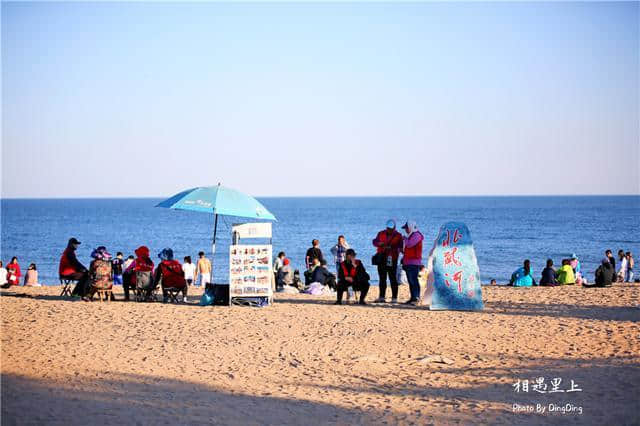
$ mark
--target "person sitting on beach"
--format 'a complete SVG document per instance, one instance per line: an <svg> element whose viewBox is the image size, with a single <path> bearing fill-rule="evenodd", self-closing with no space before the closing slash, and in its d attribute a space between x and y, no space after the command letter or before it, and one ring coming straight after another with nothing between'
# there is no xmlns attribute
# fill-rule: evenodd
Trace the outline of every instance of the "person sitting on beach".
<svg viewBox="0 0 640 426"><path fill-rule="evenodd" d="M601 262L601 265L596 269L595 274L595 280L594 284L590 285L586 283L583 283L583 287L610 287L615 277L615 270L606 256Z"/></svg>
<svg viewBox="0 0 640 426"><path fill-rule="evenodd" d="M293 286L294 278L294 272L291 267L289 259L285 257L282 261L283 265L278 269L276 280L277 286L278 289L282 289L286 286Z"/></svg>
<svg viewBox="0 0 640 426"><path fill-rule="evenodd" d="M99 290L111 290L113 286L113 269L111 260L112 256L111 255L104 246L100 246L91 252L91 256L94 260L90 263L89 272L89 285L86 294L83 298L84 301L90 301L94 294Z"/></svg>
<svg viewBox="0 0 640 426"><path fill-rule="evenodd" d="M38 282L38 274L36 266L34 263L31 263L28 268L27 273L26 271L24 282L24 286L34 286L38 287L42 285Z"/></svg>
<svg viewBox="0 0 640 426"><path fill-rule="evenodd" d="M150 257L149 247L141 246L134 251L136 258L129 268L130 272L129 281L131 288L137 288L143 291L143 296L144 300L149 300L154 289L155 289L155 285L152 274L154 269L154 264ZM128 300L128 286L125 285L125 300Z"/></svg>
<svg viewBox="0 0 640 426"><path fill-rule="evenodd" d="M183 302L187 304L187 296L188 288L181 265L177 260L174 260L173 250L170 248L165 248L157 255L161 260L155 272L155 286L161 285L163 294L163 304L168 301L168 288L178 289L183 295Z"/></svg>
<svg viewBox="0 0 640 426"><path fill-rule="evenodd" d="M529 287L533 285L537 285L536 282L531 273L530 260L526 259L522 267L513 272L510 281L510 285L521 287Z"/></svg>
<svg viewBox="0 0 640 426"><path fill-rule="evenodd" d="M316 268L320 267L321 263L321 262L320 258L314 257L311 259L311 263L308 268L304 273L305 281L305 286L306 286L310 285L313 281L313 275Z"/></svg>
<svg viewBox="0 0 640 426"><path fill-rule="evenodd" d="M557 272L557 280L558 284L563 285L575 285L575 277L572 266L570 265L571 261L570 259L562 259L562 266Z"/></svg>
<svg viewBox="0 0 640 426"><path fill-rule="evenodd" d="M316 282L321 284L324 286L329 286L329 288L333 289L336 287L335 276L328 270L326 261L324 259L320 265L316 266L313 272L311 283Z"/></svg>
<svg viewBox="0 0 640 426"><path fill-rule="evenodd" d="M61 257L59 265L59 276L61 280L65 280L78 281L72 292L72 296L80 297L84 297L86 293L88 285L88 269L78 261L76 254L76 250L81 243L75 238L70 238L66 248Z"/></svg>
<svg viewBox="0 0 640 426"><path fill-rule="evenodd" d="M583 283L583 279L581 271L581 264L576 254L572 254L572 256L570 259L570 265L574 271L575 283L579 285Z"/></svg>
<svg viewBox="0 0 640 426"><path fill-rule="evenodd" d="M13 285L18 286L20 281L21 273L20 266L18 262L18 258L14 256L11 260L6 269L8 273L7 278L9 285Z"/></svg>
<svg viewBox="0 0 640 426"><path fill-rule="evenodd" d="M321 250L319 240L313 238L312 243L312 247L307 250L305 260L305 265L307 270L309 270L313 264L313 259L316 258L319 260L320 264L324 258Z"/></svg>
<svg viewBox="0 0 640 426"><path fill-rule="evenodd" d="M205 253L201 250L198 254L199 256L198 263L197 261L195 276L198 281L196 283L196 286L206 286L211 283L212 267L211 263L209 259L205 257Z"/></svg>
<svg viewBox="0 0 640 426"><path fill-rule="evenodd" d="M352 287L354 291L360 291L360 297L359 304L366 305L365 300L370 284L369 285L370 276L366 271L360 260L356 259L356 252L352 249L348 249L346 252L346 260L341 263L339 271L337 289L337 300L334 304L338 305L342 304L343 293L350 287Z"/></svg>
<svg viewBox="0 0 640 426"><path fill-rule="evenodd" d="M276 284L276 290L277 290L279 286L278 275L279 270L284 266L284 260L286 257L285 252L281 251L274 260L273 265L273 269L274 281Z"/></svg>
<svg viewBox="0 0 640 426"><path fill-rule="evenodd" d="M6 268L4 268L3 263L0 259L0 288L9 288L10 286L7 279L8 272Z"/></svg>
<svg viewBox="0 0 640 426"><path fill-rule="evenodd" d="M541 278L539 282L540 286L557 286L558 284L556 277L558 275L553 267L553 259L548 259L546 263L546 267L543 269Z"/></svg>

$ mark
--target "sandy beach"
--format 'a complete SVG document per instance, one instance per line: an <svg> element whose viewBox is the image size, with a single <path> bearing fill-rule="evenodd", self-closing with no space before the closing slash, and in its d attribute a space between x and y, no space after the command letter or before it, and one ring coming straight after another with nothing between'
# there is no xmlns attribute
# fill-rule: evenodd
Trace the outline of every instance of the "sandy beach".
<svg viewBox="0 0 640 426"><path fill-rule="evenodd" d="M194 296L188 305L124 302L117 292L118 301L89 303L59 298L60 287L14 288L2 291L2 424L393 424L637 424L640 420L638 397L640 393L639 284L618 284L606 289L584 289L577 287L519 289L484 287L484 312L433 312L428 309L395 305L331 306L332 299L302 295L276 295L276 303L269 308L223 307L198 307ZM548 393L533 391L532 384L537 377L544 378ZM518 381L530 380L528 392L514 389ZM549 393L554 378L561 378L560 392ZM401 299L407 296L407 286L401 286ZM375 287L368 297L378 296ZM537 404L546 411L536 412Z"/></svg>

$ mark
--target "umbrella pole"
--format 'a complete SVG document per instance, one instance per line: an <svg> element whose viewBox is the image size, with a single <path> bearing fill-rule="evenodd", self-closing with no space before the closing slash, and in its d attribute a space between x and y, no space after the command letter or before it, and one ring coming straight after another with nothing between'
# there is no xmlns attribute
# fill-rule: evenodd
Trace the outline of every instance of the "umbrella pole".
<svg viewBox="0 0 640 426"><path fill-rule="evenodd" d="M212 284L214 284L213 269L213 264L215 259L216 243L217 226L218 220L218 215L216 214L215 213L214 226L213 240L212 247L212 265L211 278Z"/></svg>

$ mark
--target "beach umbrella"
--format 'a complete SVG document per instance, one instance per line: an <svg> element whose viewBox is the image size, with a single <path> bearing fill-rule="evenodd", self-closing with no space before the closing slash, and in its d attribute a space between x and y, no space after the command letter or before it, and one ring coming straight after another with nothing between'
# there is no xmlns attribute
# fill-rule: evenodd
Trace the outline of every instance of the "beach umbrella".
<svg viewBox="0 0 640 426"><path fill-rule="evenodd" d="M212 253L215 254L215 248L218 218L219 215L232 216L277 221L276 217L270 212L258 201L253 197L236 190L223 186L219 183L218 185L214 186L192 188L174 195L156 205L158 207L209 213L214 214L214 227L213 236Z"/></svg>

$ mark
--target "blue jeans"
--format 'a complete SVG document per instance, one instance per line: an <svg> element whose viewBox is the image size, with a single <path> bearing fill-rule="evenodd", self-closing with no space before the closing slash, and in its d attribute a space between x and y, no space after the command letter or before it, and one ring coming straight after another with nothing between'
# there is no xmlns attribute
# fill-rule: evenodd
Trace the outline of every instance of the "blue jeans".
<svg viewBox="0 0 640 426"><path fill-rule="evenodd" d="M420 297L420 285L418 279L419 272L420 268L420 265L403 265L403 268L406 273L410 288L411 300L418 300Z"/></svg>
<svg viewBox="0 0 640 426"><path fill-rule="evenodd" d="M625 282L633 282L633 280L634 274L632 269L627 269L626 273Z"/></svg>

